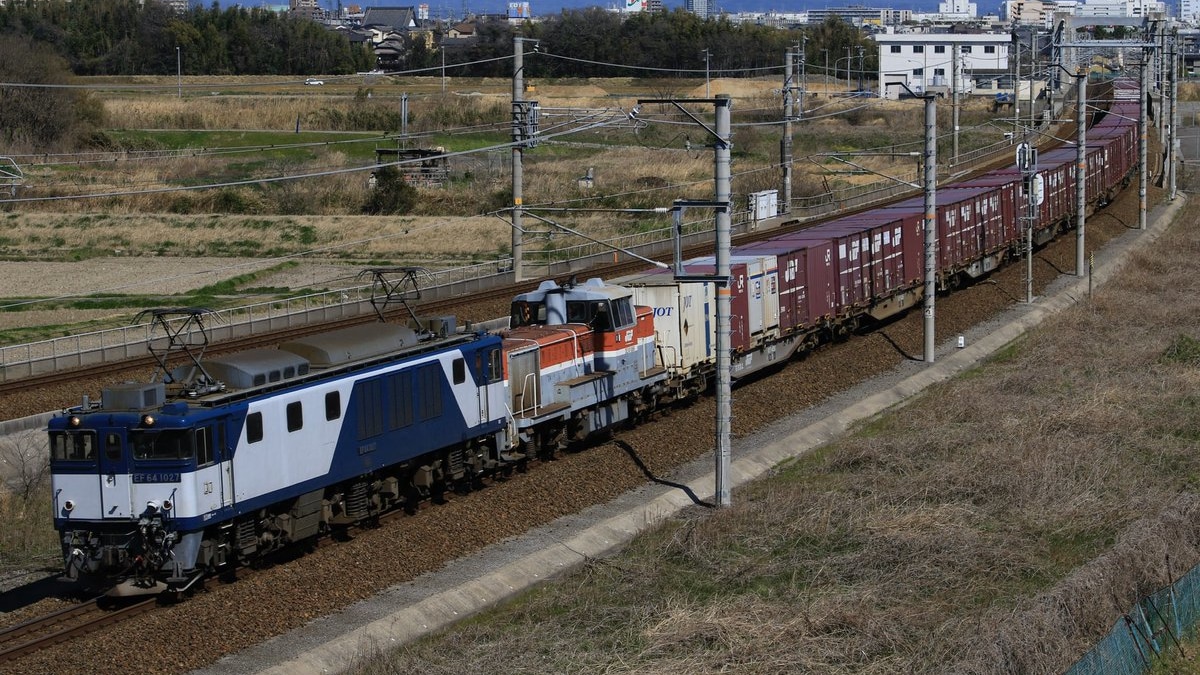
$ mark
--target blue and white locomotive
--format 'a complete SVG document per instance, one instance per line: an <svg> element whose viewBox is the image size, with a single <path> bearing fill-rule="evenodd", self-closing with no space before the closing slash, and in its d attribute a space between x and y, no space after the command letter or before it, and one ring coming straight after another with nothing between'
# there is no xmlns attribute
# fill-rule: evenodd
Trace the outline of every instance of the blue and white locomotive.
<svg viewBox="0 0 1200 675"><path fill-rule="evenodd" d="M120 594L185 589L205 573L373 516L396 505L407 505L495 469L509 445L501 337L483 334L428 337L402 326L373 323L206 361L203 367L180 368L163 382L121 385L104 390L100 405L86 402L49 422L55 527L61 534L67 576L98 581L124 580Z"/></svg>

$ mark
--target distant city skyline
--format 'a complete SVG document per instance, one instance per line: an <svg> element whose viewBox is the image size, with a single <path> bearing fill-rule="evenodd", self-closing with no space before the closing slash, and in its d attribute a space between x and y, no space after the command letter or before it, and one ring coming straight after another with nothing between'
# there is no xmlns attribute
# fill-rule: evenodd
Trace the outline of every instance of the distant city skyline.
<svg viewBox="0 0 1200 675"><path fill-rule="evenodd" d="M917 0L840 2L768 0L709 0L710 7L717 12L739 13L758 12L795 13L805 12L810 8L833 8L853 5L911 10L915 12L932 12L937 10L939 0ZM371 0L356 2L352 0L342 0L342 6L357 5L361 7L386 7L429 5L431 16L439 16L444 14L463 15L465 11L476 14L503 14L507 12L508 0L433 0L409 2L390 0ZM589 7L611 8L623 5L623 0L528 0L534 17L557 13L563 9L579 9ZM979 13L996 13L999 9L1000 1L979 2ZM664 4L670 9L683 8L685 0L664 0ZM337 0L319 0L320 5L326 9L336 8ZM242 2L247 6L253 3Z"/></svg>

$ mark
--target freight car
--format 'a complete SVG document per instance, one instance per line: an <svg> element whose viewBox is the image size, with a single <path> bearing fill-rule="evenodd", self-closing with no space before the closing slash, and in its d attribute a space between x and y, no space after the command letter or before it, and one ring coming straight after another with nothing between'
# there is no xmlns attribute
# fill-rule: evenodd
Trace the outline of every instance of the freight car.
<svg viewBox="0 0 1200 675"><path fill-rule="evenodd" d="M61 537L65 576L126 594L184 591L207 575L259 559L279 549L374 518L392 508L414 509L424 499L439 501L447 490L470 491L486 476L522 469L530 455L548 456L577 440L644 417L666 402L695 397L705 390L715 370L715 286L659 272L632 277L620 284L544 282L537 290L514 298L509 328L496 334L456 332L449 320L355 327L171 368L163 356L161 381L109 386L98 403L87 400L49 421L54 523ZM732 250L732 374L744 377L915 306L923 294L923 203L912 199ZM944 290L986 274L1019 252L1023 241L1018 219L1025 201L1021 176L1007 168L938 190L937 286ZM1137 102L1118 98L1088 132L1087 193L1093 206L1105 203L1135 168ZM1047 152L1040 166L1050 190L1039 208L1035 240L1047 239L1071 223L1074 182L1074 152ZM689 274L716 272L710 256L687 262Z"/></svg>
<svg viewBox="0 0 1200 675"><path fill-rule="evenodd" d="M744 377L785 362L793 356L905 311L924 300L924 198L914 197L893 204L827 221L812 227L732 249L730 260L732 377ZM938 188L936 203L936 289L945 292L984 276L1024 251L1027 189L1021 172L1011 166ZM684 261L686 280L677 280L672 272L659 270L617 280L634 291L635 302L653 307L659 361L668 372L667 388L681 392L694 392L715 375L716 325L709 317L715 305L715 283L694 278L715 274L715 260L710 256ZM1108 203L1126 184L1137 164L1136 120L1140 107L1127 82L1115 82L1116 95L1108 110L1099 112L1087 136L1084 176L1087 207L1092 210ZM1036 168L1042 184L1041 200L1034 209L1032 240L1037 247L1074 225L1078 150L1068 147L1044 152Z"/></svg>

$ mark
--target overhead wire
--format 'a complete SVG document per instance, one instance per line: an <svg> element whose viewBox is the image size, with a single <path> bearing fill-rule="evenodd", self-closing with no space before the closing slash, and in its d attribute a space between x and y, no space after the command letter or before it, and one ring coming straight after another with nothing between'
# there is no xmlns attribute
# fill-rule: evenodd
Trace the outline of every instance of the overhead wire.
<svg viewBox="0 0 1200 675"><path fill-rule="evenodd" d="M204 189L266 183L334 175L378 169L383 166L398 166L421 160L399 160L393 162L304 173L255 179L223 182L192 186L180 186L145 190L115 191L83 195L67 195L39 198L0 199L0 203L99 198L129 195ZM556 206L589 202L617 197L624 197L656 192L669 189L676 190L709 182L707 179L606 195L585 197L569 200L555 200L527 205L531 208L539 206ZM663 72L694 73L699 71L682 69L665 69L602 63L541 52L540 56L618 67ZM624 116L614 118L561 132L553 132L539 140L551 141L555 137L576 133L625 121ZM454 152L444 153L444 157L461 156L510 148L523 143L509 142L486 147ZM283 260L310 255L333 247L325 247L279 257L272 260ZM777 169L777 164L734 173L738 177ZM486 59L460 64L447 64L445 68L510 59L510 55L491 59ZM339 246L354 245L398 235L388 235L375 238L347 243ZM779 70L779 67L752 69L736 69L729 72L742 72L768 70ZM443 70L440 66L403 72L411 73ZM309 144L296 144L295 148L316 145L327 145L331 142L317 142ZM502 122L489 125L476 125L481 127L498 128L509 125ZM639 121L662 123L672 123L668 120L649 120L639 117ZM870 107L869 102L849 109L854 110ZM842 110L836 113L806 118L815 119L846 112ZM229 152L246 151L238 148L228 148ZM715 72L719 74L726 71L709 69L709 73ZM593 119L605 113L601 112L588 117ZM356 139L348 142L363 142L369 139ZM570 122L565 122L552 128L566 126ZM175 88L163 86L157 88L168 89ZM389 138L385 135L371 138ZM144 285L144 281L135 285Z"/></svg>

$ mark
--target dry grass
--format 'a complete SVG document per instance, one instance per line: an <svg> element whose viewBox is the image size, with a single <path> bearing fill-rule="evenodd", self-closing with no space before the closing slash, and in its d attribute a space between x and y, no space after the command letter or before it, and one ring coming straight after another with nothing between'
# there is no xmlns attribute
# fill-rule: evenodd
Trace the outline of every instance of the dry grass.
<svg viewBox="0 0 1200 675"><path fill-rule="evenodd" d="M26 196L54 197L86 194L133 193L105 199L73 199L5 205L15 214L166 214L164 222L179 222L203 213L279 219L284 227L292 216L351 216L360 213L368 197L366 171L262 184L186 191L179 187L368 167L364 154L330 146L310 149L307 155L275 155L272 150L230 155L191 154L149 159L139 154L119 155L104 162L61 166L26 165ZM292 131L299 119L304 130L398 131L398 96L410 93L410 132L495 124L494 141L473 140L477 143L503 142L510 117L510 81L503 78L449 80L444 94L440 77L398 78L372 76L331 79L321 88L267 78L187 78L184 98L153 92L110 91L103 94L111 126L116 129L242 130L250 139L257 130ZM524 203L610 208L667 206L675 199L705 199L712 194L712 142L693 122L667 105L653 107L656 120L633 132L629 125L565 138L525 152ZM919 103L817 97L808 101L811 119L795 126L794 153L798 160L819 150L871 147L888 151L907 139L917 142L922 133ZM740 205L748 193L779 187L778 147L780 103L777 80L713 80L710 90L731 95L738 123L734 130L734 195ZM614 80L536 80L529 95L543 102L543 127L552 130L578 114L563 110L631 109L640 97L704 95L703 80ZM471 216L511 207L510 151L499 150L452 159L453 181L443 189L422 189L413 216ZM107 249L196 254L198 242L167 237L165 246L138 247L136 237L105 233L88 248L60 244L64 233L40 231L34 220L0 239L1 252L13 256L89 257ZM847 165L797 161L793 181L797 198L853 184L886 180L875 174L849 172ZM651 227L642 216L575 216L563 223L602 238ZM869 169L905 180L915 179L915 160L864 156L856 161ZM985 117L982 100L964 103L964 128ZM203 246L209 254L252 254L240 246ZM596 186L582 189L577 180L592 168ZM496 241L486 237L476 255L493 255ZM171 78L135 78L130 84L168 83ZM470 136L455 134L430 143L457 143ZM991 139L964 137L964 149ZM697 112L706 115L712 110L698 105ZM193 225L202 230L204 215Z"/></svg>
<svg viewBox="0 0 1200 675"><path fill-rule="evenodd" d="M1106 631L1136 597L1200 562L1200 425L1196 421L1200 371L1194 355L1200 282L1192 270L1200 248L1194 228L1200 205L1192 202L1162 242L1131 260L1123 277L962 378L936 387L901 411L864 426L857 434L739 492L733 508L709 515L692 513L638 539L629 552L528 595L500 611L366 667L360 672L537 672L738 673L1060 672Z"/></svg>
<svg viewBox="0 0 1200 675"><path fill-rule="evenodd" d="M304 253L310 258L327 258L357 261L378 259L435 262L441 260L468 260L475 256L494 255L509 245L511 228L498 218L330 216L293 216L281 218L260 218L247 216L187 215L32 214L19 216L10 214L4 221L6 242L2 252L9 256L73 258L156 255L178 257L215 256L270 258ZM36 287L25 287L33 296L56 291ZM111 264L127 267L127 263L114 260Z"/></svg>

